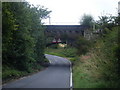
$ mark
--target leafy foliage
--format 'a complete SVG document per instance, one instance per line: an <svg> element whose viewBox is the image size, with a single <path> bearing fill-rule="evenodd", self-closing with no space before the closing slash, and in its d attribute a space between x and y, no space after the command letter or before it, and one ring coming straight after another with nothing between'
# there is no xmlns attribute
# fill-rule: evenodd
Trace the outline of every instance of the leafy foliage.
<svg viewBox="0 0 120 90"><path fill-rule="evenodd" d="M74 88L119 88L120 82L120 67L119 52L120 48L119 50L118 37L118 31L120 27L113 27L104 37L97 39L96 43L95 43L87 54L81 56L80 59L81 60L76 60L74 61L73 72ZM83 83L84 81L84 85Z"/></svg>
<svg viewBox="0 0 120 90"><path fill-rule="evenodd" d="M106 61L107 63L110 62L114 65L114 69L112 66L112 65L108 68L110 69L111 67L111 72L116 73L117 73L117 72L119 69L118 65L119 67L120 65L119 64L119 60L117 56L116 57L116 53L119 53L117 51L119 47L118 44L118 28L120 27L117 27L112 29L114 31L112 31L108 34L106 36L104 41L103 39L104 43L103 41L103 46L101 48L101 52L105 53L104 54L105 59L106 57Z"/></svg>
<svg viewBox="0 0 120 90"><path fill-rule="evenodd" d="M3 36L2 40L3 46L2 44L3 62L3 76L4 74L4 66L11 67L12 67L18 70L31 72L30 71L31 69L37 67L36 65L41 65L41 63L45 61L44 52L44 47L45 45L44 40L45 38L44 33L44 29L42 26L41 20L48 17L51 11L48 11L46 8L38 6L36 7L26 2L3 2L2 5L2 13L3 11L2 20L3 29L2 36Z"/></svg>
<svg viewBox="0 0 120 90"><path fill-rule="evenodd" d="M68 47L64 49L62 53L64 55L67 57L75 57L77 52L76 48L70 47L72 48Z"/></svg>
<svg viewBox="0 0 120 90"><path fill-rule="evenodd" d="M85 38L81 36L82 37L79 37L75 44L75 46L77 49L77 54L79 55L86 54L88 52L91 45L90 41L86 40Z"/></svg>
<svg viewBox="0 0 120 90"><path fill-rule="evenodd" d="M81 19L80 22L81 25L85 25L91 27L92 27L94 20L92 16L90 15L84 14Z"/></svg>
<svg viewBox="0 0 120 90"><path fill-rule="evenodd" d="M98 38L96 40L92 45L92 47L88 53L84 55L81 56L79 61L76 60L74 64L73 73L74 84L75 88L119 88L120 82L120 54L119 56L120 51L119 38L120 40L119 33L120 35L119 31L120 27L119 25L120 19L119 15L118 17L108 16L102 16L101 15L100 20L99 19L96 23L97 29L96 28ZM86 44L83 43L83 40L79 40L77 45L79 46L78 50L82 52L80 54L87 50L87 48L83 48L85 49L81 51L80 46L82 45L86 47ZM83 83L84 81L84 85Z"/></svg>

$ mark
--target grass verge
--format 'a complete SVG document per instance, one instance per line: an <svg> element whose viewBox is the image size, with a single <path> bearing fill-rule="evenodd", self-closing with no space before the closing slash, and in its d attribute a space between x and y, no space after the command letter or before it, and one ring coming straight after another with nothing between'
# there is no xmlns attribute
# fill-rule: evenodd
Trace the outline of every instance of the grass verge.
<svg viewBox="0 0 120 90"><path fill-rule="evenodd" d="M119 86L115 80L106 80L108 79L104 78L104 74L101 72L105 72L101 67L102 64L100 64L100 60L96 55L92 53L87 53L89 54L83 55L79 58L81 59L77 61L75 61L75 65L73 67L73 76L74 88L115 88L119 87ZM107 72L106 70L107 74L109 71ZM110 75L112 75L111 73Z"/></svg>
<svg viewBox="0 0 120 90"><path fill-rule="evenodd" d="M98 74L95 70L96 69L92 70L94 68L95 68L94 64L96 63L92 63L91 65L91 57L88 55L84 56L81 56L80 60L75 62L75 64L73 68L73 76L74 88L97 88L106 87L102 85L104 85L104 82L100 80L99 72Z"/></svg>
<svg viewBox="0 0 120 90"><path fill-rule="evenodd" d="M46 48L46 49L45 53L48 54L59 56L64 57L75 57L76 55L76 49L74 48L60 48L56 49L52 48Z"/></svg>

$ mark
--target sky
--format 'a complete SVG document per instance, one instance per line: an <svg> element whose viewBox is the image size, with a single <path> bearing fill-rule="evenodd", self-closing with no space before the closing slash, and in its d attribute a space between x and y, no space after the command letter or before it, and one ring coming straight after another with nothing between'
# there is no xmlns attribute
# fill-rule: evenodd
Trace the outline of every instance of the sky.
<svg viewBox="0 0 120 90"><path fill-rule="evenodd" d="M52 25L79 25L80 20L84 14L89 14L93 16L95 20L98 20L99 19L98 16L105 15L110 15L110 14L114 16L117 16L118 7L118 3L120 0L26 0L31 4L45 6L43 7L47 8L52 11L50 15L51 19L50 17L50 22L49 24L49 19L46 19L42 21L47 25L51 24Z"/></svg>

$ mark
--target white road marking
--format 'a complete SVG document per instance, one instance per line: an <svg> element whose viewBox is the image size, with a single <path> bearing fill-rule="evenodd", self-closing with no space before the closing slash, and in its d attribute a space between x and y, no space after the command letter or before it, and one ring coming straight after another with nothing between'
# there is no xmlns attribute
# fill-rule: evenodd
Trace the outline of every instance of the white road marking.
<svg viewBox="0 0 120 90"><path fill-rule="evenodd" d="M70 64L70 90L74 89L73 88L73 84L72 77L72 65L70 61L68 60Z"/></svg>
<svg viewBox="0 0 120 90"><path fill-rule="evenodd" d="M72 83L72 71L70 74L70 88L72 89L73 88Z"/></svg>

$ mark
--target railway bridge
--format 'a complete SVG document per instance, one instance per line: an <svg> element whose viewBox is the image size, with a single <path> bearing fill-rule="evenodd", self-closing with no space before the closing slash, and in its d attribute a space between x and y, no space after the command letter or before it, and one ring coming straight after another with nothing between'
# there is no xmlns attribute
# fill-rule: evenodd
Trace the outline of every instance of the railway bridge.
<svg viewBox="0 0 120 90"><path fill-rule="evenodd" d="M62 43L73 44L79 36L84 36L85 37L87 33L85 32L88 31L89 27L88 26L78 25L45 25L45 34L47 38L46 39L48 45L54 44L57 43Z"/></svg>

